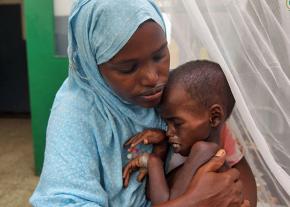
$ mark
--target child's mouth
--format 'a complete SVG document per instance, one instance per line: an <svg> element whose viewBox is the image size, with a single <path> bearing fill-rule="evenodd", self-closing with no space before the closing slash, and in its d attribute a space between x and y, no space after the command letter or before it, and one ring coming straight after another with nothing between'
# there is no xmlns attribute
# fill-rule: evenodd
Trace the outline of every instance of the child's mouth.
<svg viewBox="0 0 290 207"><path fill-rule="evenodd" d="M179 152L179 151L181 147L181 145L178 141L179 138L175 135L175 136L169 138L169 142L172 146L175 153Z"/></svg>
<svg viewBox="0 0 290 207"><path fill-rule="evenodd" d="M176 143L172 143L172 146L175 153L178 153L180 151L181 147L181 145Z"/></svg>

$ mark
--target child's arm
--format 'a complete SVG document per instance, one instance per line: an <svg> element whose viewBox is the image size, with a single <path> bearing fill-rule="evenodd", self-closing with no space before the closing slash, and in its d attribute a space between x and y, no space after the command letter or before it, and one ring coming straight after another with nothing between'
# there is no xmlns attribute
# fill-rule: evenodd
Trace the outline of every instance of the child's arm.
<svg viewBox="0 0 290 207"><path fill-rule="evenodd" d="M151 154L145 153L143 154L138 156L129 162L125 167L123 171L124 187L127 187L129 183L130 175L131 173L137 169L141 169L140 170L137 180L138 179L139 183L144 177L147 173L146 171L148 171L148 179L147 192L152 204L159 204L168 200L169 196L169 191L164 171L163 163L162 159L158 156L154 154Z"/></svg>
<svg viewBox="0 0 290 207"><path fill-rule="evenodd" d="M253 174L245 158L243 157L238 163L233 166L233 168L236 168L240 173L240 178L243 184L243 189L244 199L250 201L251 207L256 207L257 203L257 189L255 179Z"/></svg>
<svg viewBox="0 0 290 207"><path fill-rule="evenodd" d="M162 203L169 200L170 195L169 193L169 189L165 175L164 169L164 165L163 161L160 157L153 154L151 154L148 161L148 173L147 190L147 194L150 199L152 204L154 205Z"/></svg>

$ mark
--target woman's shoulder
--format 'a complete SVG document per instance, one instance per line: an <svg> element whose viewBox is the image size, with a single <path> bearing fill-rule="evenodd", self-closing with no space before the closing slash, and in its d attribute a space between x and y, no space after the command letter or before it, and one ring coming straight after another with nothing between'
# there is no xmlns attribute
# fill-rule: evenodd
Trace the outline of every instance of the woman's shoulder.
<svg viewBox="0 0 290 207"><path fill-rule="evenodd" d="M97 111L97 107L95 107L90 94L80 89L76 88L70 88L66 85L65 81L59 90L56 95L49 117L46 135L48 142L57 145L61 145L61 143L65 143L62 145L68 145L68 143L72 143L70 146L80 145L78 146L84 146L83 142L93 142L96 131L100 131L103 126L96 125L94 120L98 120L102 123L102 118Z"/></svg>
<svg viewBox="0 0 290 207"><path fill-rule="evenodd" d="M91 128L97 126L92 126L92 120L102 120L102 115L101 117L99 111L97 104L95 104L94 98L92 94L78 87L74 87L70 85L67 80L66 80L58 91L55 97L53 105L51 109L48 126L48 130L50 128L56 129L60 125L71 128L71 129L76 128L82 127L84 129L90 130Z"/></svg>
<svg viewBox="0 0 290 207"><path fill-rule="evenodd" d="M57 92L51 109L51 113L55 112L63 114L64 113L80 113L81 116L90 116L94 114L100 110L97 103L96 102L95 95L91 92L80 87L66 79L60 88Z"/></svg>

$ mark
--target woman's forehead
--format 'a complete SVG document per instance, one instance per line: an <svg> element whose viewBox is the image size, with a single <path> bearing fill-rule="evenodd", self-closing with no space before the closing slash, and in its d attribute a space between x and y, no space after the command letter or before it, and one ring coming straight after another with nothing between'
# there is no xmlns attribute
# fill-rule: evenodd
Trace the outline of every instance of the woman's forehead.
<svg viewBox="0 0 290 207"><path fill-rule="evenodd" d="M167 47L167 42L165 33L162 28L158 24L153 21L147 21L140 26L124 46L110 61L112 63L124 64L136 61L138 59L143 58L147 58L147 56L151 56L160 52Z"/></svg>
<svg viewBox="0 0 290 207"><path fill-rule="evenodd" d="M89 17L91 23L89 30L89 44L94 54L98 64L106 62L116 55L125 45L140 26L145 22L152 19L165 31L165 26L163 20L162 15L156 5L151 0L108 0L104 1L99 0L95 0L93 5L87 7L83 12L85 18ZM83 27L78 29L83 33ZM82 25L86 25L84 22Z"/></svg>

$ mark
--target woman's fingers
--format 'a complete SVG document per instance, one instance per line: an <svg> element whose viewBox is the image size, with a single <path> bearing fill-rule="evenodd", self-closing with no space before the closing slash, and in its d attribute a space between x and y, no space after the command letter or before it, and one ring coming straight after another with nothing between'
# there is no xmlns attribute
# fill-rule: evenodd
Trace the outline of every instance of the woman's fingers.
<svg viewBox="0 0 290 207"><path fill-rule="evenodd" d="M249 201L248 200L244 200L244 201L241 206L242 207L250 207L251 206Z"/></svg>
<svg viewBox="0 0 290 207"><path fill-rule="evenodd" d="M240 173L237 169L233 168L230 169L225 172L220 173L224 175L224 178L225 182L231 183L235 182L239 182L240 180ZM242 183L238 183L238 185L240 184Z"/></svg>
<svg viewBox="0 0 290 207"><path fill-rule="evenodd" d="M215 154L215 156L213 157L197 171L201 172L199 173L214 172L215 172L219 170L219 168L221 168L224 163L226 159L226 154L225 150L221 149Z"/></svg>

